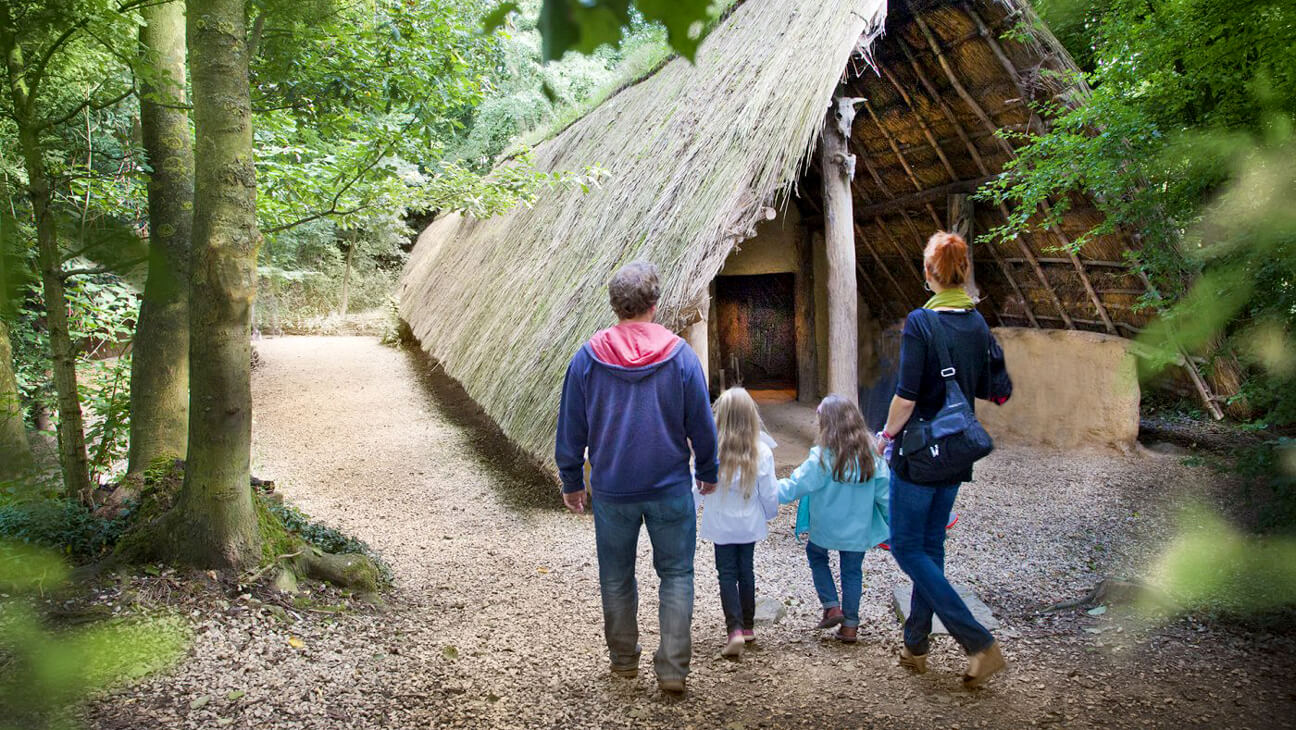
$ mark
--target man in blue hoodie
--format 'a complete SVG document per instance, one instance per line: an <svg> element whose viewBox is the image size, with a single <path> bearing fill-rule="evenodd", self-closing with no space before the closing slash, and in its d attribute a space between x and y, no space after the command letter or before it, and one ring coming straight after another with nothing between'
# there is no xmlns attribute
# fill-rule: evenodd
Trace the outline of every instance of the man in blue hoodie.
<svg viewBox="0 0 1296 730"><path fill-rule="evenodd" d="M716 434L705 376L697 355L682 339L653 321L661 291L656 267L648 262L634 262L617 271L608 285L611 305L620 320L616 326L600 331L573 356L565 376L557 430L555 459L561 476L564 502L572 512L585 512L584 463L588 455L605 634L614 675L635 677L640 659L637 619L636 550L641 524L648 530L655 568L660 579L659 614L661 640L653 662L661 690L682 694L690 663L696 516L692 492L694 477L690 469L690 445L700 489L706 494L714 489L717 476Z"/></svg>

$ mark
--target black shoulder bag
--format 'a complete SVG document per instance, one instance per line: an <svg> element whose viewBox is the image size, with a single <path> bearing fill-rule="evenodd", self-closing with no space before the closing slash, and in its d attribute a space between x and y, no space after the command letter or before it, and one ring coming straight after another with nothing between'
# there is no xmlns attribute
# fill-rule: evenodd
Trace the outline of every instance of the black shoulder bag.
<svg viewBox="0 0 1296 730"><path fill-rule="evenodd" d="M993 451L993 441L978 420L955 377L956 372L945 337L944 326L934 312L925 315L931 331L930 345L935 349L939 359L946 392L944 405L931 419L914 419L906 427L900 440L898 455L904 459L909 478L917 483L936 484L948 483L958 478L976 461Z"/></svg>

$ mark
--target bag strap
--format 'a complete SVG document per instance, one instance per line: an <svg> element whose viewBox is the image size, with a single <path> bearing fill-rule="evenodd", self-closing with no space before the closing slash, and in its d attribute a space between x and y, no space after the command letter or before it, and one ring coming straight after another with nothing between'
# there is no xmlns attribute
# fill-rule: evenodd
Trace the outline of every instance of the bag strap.
<svg viewBox="0 0 1296 730"><path fill-rule="evenodd" d="M940 376L947 381L952 380L955 376L957 371L953 364L951 355L945 336L944 325L940 320L937 311L924 309L923 312L929 312L927 319L931 333L932 346L936 349L941 369Z"/></svg>

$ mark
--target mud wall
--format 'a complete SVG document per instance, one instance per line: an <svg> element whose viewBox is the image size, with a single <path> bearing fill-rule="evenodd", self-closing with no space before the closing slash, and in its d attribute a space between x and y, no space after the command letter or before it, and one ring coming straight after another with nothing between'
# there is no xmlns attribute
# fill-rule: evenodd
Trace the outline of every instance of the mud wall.
<svg viewBox="0 0 1296 730"><path fill-rule="evenodd" d="M1003 443L1064 448L1091 446L1131 447L1138 437L1140 392L1135 363L1126 339L1091 332L1018 328L995 328L995 334L1004 349L1008 370L1014 381L1014 397L1002 407L979 401L976 413L994 439Z"/></svg>

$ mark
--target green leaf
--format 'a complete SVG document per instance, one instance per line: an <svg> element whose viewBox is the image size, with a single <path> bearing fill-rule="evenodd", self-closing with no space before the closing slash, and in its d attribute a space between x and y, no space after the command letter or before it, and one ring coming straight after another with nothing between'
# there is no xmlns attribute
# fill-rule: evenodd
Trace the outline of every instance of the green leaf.
<svg viewBox="0 0 1296 730"><path fill-rule="evenodd" d="M629 0L597 0L587 3L580 0L544 0L537 26L542 34L542 57L545 62L560 59L569 49L588 54L604 44L618 45L621 38L622 27L630 24Z"/></svg>
<svg viewBox="0 0 1296 730"><path fill-rule="evenodd" d="M708 21L712 18L710 0L636 0L636 7L648 20L662 23L667 29L668 41L672 48L690 61L694 61L697 50L708 29Z"/></svg>
<svg viewBox="0 0 1296 730"><path fill-rule="evenodd" d="M483 33L487 34L491 33L504 25L509 15L519 10L519 6L517 2L503 2L498 5L489 12L484 18L482 22L482 27Z"/></svg>

